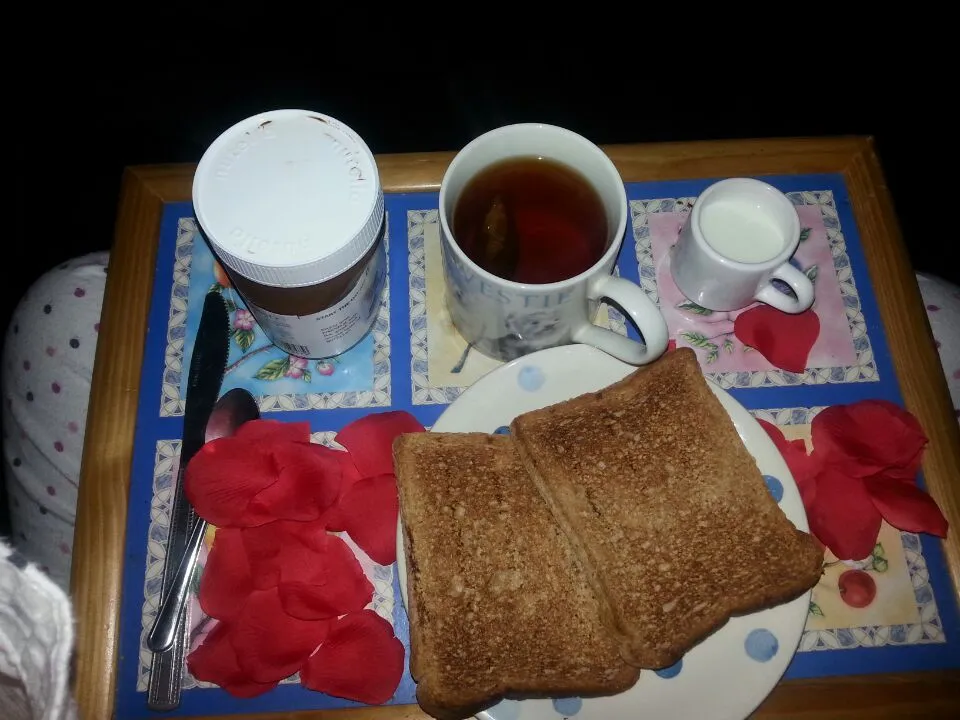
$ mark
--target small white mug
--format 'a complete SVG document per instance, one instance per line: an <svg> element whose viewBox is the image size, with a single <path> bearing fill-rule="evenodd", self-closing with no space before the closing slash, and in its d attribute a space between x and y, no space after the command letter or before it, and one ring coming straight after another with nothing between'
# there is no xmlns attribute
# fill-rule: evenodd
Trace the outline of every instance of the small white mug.
<svg viewBox="0 0 960 720"><path fill-rule="evenodd" d="M642 365L651 362L664 353L669 338L666 323L658 308L637 284L612 275L625 232L629 213L624 184L614 164L599 147L574 132L551 125L530 123L505 126L476 137L455 156L442 179L439 202L446 301L453 323L466 341L485 354L505 362L541 349L573 343L590 344L629 364ZM605 252L590 268L567 280L542 284L526 284L498 277L473 262L458 244L453 232L453 216L459 196L470 180L487 167L502 160L530 157L546 158L575 169L592 185L601 199L606 215L609 236ZM604 298L614 302L629 315L644 339L642 343L592 323Z"/></svg>
<svg viewBox="0 0 960 720"><path fill-rule="evenodd" d="M737 310L759 301L791 314L802 313L814 303L814 288L809 278L789 263L800 242L800 222L794 206L784 194L767 183L751 178L730 178L712 184L699 195L684 224L670 260L671 273L678 288L685 296L702 307L717 311ZM792 288L793 296L780 291L772 283L775 278Z"/></svg>

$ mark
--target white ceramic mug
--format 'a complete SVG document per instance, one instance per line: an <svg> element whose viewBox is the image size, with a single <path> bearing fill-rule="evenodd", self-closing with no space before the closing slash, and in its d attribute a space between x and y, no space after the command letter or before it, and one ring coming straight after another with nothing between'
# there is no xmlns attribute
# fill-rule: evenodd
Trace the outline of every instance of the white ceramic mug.
<svg viewBox="0 0 960 720"><path fill-rule="evenodd" d="M700 194L686 220L670 260L671 273L678 288L685 296L702 307L717 311L737 310L759 301L791 314L803 312L813 304L814 288L809 278L789 263L800 242L800 222L794 206L784 194L767 183L751 178L730 178L713 184ZM771 283L776 278L792 288L793 296L780 291Z"/></svg>
<svg viewBox="0 0 960 720"><path fill-rule="evenodd" d="M476 138L457 154L442 179L439 202L446 298L452 321L466 341L489 356L506 361L542 349L572 343L590 344L625 362L639 366L653 361L665 351L669 334L662 313L637 284L612 275L626 228L628 208L623 181L611 160L599 147L572 131L545 124L516 124L495 129ZM547 158L577 170L597 191L605 210L609 235L606 250L593 266L572 278L546 284L526 284L497 277L473 262L459 246L453 233L453 215L460 192L475 175L500 160L527 157ZM604 297L614 302L630 316L643 338L642 343L592 323Z"/></svg>

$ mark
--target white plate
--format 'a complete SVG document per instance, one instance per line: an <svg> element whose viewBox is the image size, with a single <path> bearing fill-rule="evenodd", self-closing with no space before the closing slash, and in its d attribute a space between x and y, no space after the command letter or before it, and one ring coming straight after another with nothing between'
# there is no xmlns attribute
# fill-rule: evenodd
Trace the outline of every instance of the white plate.
<svg viewBox="0 0 960 720"><path fill-rule="evenodd" d="M492 720L546 720L607 718L738 719L749 716L777 684L796 651L806 619L810 597L810 592L794 601L749 615L735 618L686 654L680 663L664 672L643 671L636 686L621 694L605 698L545 700L504 701L477 717ZM480 379L446 409L431 430L444 432L493 431L510 423L517 415L606 387L636 369L590 346L574 345L533 353L500 367ZM756 460L771 489L782 488L780 505L789 519L800 529L808 530L805 512L796 485L778 450L754 418L724 390L709 384L731 417L744 444ZM398 567L402 596L406 604L406 569L401 531L398 524Z"/></svg>

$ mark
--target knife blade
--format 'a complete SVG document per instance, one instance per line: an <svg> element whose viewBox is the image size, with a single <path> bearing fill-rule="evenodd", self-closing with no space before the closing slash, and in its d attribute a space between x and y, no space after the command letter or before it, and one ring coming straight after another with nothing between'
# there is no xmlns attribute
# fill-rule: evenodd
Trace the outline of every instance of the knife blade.
<svg viewBox="0 0 960 720"><path fill-rule="evenodd" d="M169 528L160 598L166 598L186 547L188 538L198 520L184 492L184 476L187 465L203 445L207 421L219 396L229 351L229 313L220 292L208 292L205 298L190 362L185 399L180 457ZM164 651L153 653L148 694L148 708L155 710L171 710L179 707L187 639L187 613L185 609L179 617L173 646Z"/></svg>

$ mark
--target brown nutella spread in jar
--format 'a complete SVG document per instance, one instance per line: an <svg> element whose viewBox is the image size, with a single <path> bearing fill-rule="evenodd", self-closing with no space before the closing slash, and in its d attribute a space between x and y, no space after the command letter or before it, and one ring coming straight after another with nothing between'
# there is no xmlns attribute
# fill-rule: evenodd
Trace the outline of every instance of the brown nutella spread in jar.
<svg viewBox="0 0 960 720"><path fill-rule="evenodd" d="M200 228L252 314L271 341L289 354L307 358L324 358L341 354L360 341L370 330L378 314L386 273L384 198L375 161L367 145L350 128L329 116L302 110L278 110L251 117L228 129L209 146L198 166L193 185L194 209Z"/></svg>

